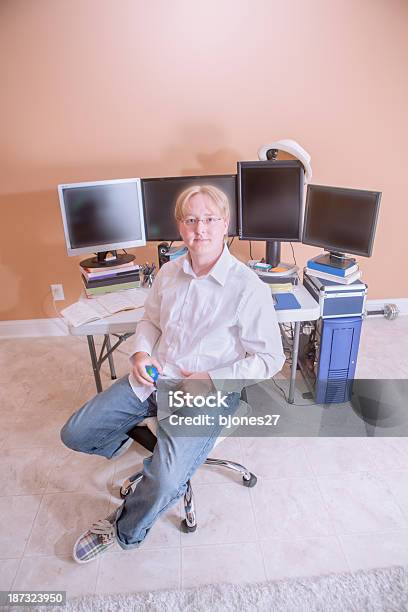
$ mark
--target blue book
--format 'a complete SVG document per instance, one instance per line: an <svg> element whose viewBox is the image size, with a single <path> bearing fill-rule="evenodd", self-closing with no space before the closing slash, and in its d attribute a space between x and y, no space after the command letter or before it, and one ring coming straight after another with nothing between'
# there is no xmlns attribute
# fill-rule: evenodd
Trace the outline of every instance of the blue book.
<svg viewBox="0 0 408 612"><path fill-rule="evenodd" d="M341 277L345 277L349 275L358 270L358 264L352 263L346 268L339 268L319 263L312 259L307 262L307 266L309 269L318 271L330 274Z"/></svg>
<svg viewBox="0 0 408 612"><path fill-rule="evenodd" d="M274 293L273 295L275 303L275 310L294 309L300 309L301 307L298 301L295 296L291 293Z"/></svg>

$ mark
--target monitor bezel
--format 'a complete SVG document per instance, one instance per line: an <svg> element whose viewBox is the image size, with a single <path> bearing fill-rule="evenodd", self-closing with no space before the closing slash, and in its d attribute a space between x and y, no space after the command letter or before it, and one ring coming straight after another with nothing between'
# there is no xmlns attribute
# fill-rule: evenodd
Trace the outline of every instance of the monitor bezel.
<svg viewBox="0 0 408 612"><path fill-rule="evenodd" d="M150 177L141 179L141 183L143 206L146 228L146 240L149 242L160 242L164 241L175 242L182 241L181 235L176 239L171 237L155 238L149 238L148 235L147 210L145 198L144 185L145 183L155 181L174 181L182 179L190 180L195 179L201 180L219 178L235 178L236 194L236 203L235 201L236 210L237 232L233 235L228 233L228 237L235 237L239 236L238 207L238 179L237 174L231 173L224 174L197 175L162 177Z"/></svg>
<svg viewBox="0 0 408 612"><path fill-rule="evenodd" d="M378 221L382 192L377 191L343 187L338 187L325 185L309 184L307 188L302 238L302 243L310 246L314 246L322 248L327 251L332 252L339 252L368 257L372 255L373 248ZM331 245L327 242L321 241L312 241L305 236L307 228L307 221L310 215L309 204L310 194L314 191L319 191L323 192L329 190L333 190L339 192L344 192L348 194L359 194L364 193L376 196L374 219L367 251L357 250L345 250L340 248L336 245Z"/></svg>
<svg viewBox="0 0 408 612"><path fill-rule="evenodd" d="M58 184L58 189L59 199L67 251L69 256L81 255L90 253L107 252L114 250L146 246L146 236L143 203L140 178L127 178L125 179L117 179ZM123 184L126 183L134 183L136 186L137 195L139 202L138 211L141 230L141 238L136 240L112 243L106 243L95 245L91 245L84 247L72 247L69 233L64 201L64 191L70 189L107 185Z"/></svg>
<svg viewBox="0 0 408 612"><path fill-rule="evenodd" d="M303 229L304 205L304 183L305 179L304 168L301 162L297 160L269 160L265 161L241 161L237 162L238 194L238 214L239 240L262 241L291 242L301 242ZM298 233L296 238L290 237L255 237L248 234L244 234L243 228L242 199L242 192L241 169L252 168L264 168L278 167L282 168L287 167L291 168L295 167L299 169L299 190L301 201L299 215Z"/></svg>

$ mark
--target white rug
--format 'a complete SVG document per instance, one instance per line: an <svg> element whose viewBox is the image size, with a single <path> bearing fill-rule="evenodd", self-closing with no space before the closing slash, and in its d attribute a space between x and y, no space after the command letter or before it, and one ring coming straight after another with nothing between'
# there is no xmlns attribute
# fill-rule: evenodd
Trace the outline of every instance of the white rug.
<svg viewBox="0 0 408 612"><path fill-rule="evenodd" d="M352 573L335 574L313 578L303 578L244 585L221 584L183 590L169 591L155 591L129 594L89 596L71 599L64 608L40 608L45 611L63 612L93 612L97 611L122 612L126 611L153 612L273 612L399 612L408 610L408 569L401 567L393 567ZM21 608L14 608L15 612L20 612Z"/></svg>

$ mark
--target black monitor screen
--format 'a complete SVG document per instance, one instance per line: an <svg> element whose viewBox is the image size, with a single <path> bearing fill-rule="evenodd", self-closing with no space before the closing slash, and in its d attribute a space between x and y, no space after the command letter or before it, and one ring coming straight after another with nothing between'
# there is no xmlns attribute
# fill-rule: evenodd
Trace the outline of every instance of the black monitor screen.
<svg viewBox="0 0 408 612"><path fill-rule="evenodd" d="M140 240L143 236L140 213L138 213L139 203L139 195L137 182L125 181L87 186L62 187L62 196L70 245L71 249L94 247L99 245L114 244L120 248L121 243L128 243L136 240Z"/></svg>
<svg viewBox="0 0 408 612"><path fill-rule="evenodd" d="M319 246L327 250L366 256L371 256L381 195L379 192L314 185L309 185L307 192L305 218L302 243Z"/></svg>
<svg viewBox="0 0 408 612"><path fill-rule="evenodd" d="M202 185L209 185L217 187L227 195L230 206L230 221L228 235L237 236L237 198L236 175L208 175L210 176L175 177L142 179L142 189L144 205L146 229L146 240L157 241L165 240L172 241L181 239L174 216L175 203L180 193L191 186Z"/></svg>
<svg viewBox="0 0 408 612"><path fill-rule="evenodd" d="M299 241L301 237L304 173L302 164L297 161L266 161L264 162L238 162L239 192L239 205L241 230L240 237L245 239L257 240Z"/></svg>

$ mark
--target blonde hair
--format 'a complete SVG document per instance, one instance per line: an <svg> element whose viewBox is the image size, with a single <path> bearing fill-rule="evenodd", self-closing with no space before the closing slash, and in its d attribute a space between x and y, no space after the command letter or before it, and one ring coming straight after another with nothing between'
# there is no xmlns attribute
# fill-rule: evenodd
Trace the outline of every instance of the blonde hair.
<svg viewBox="0 0 408 612"><path fill-rule="evenodd" d="M211 199L218 208L221 216L225 219L229 221L230 213L229 201L225 193L217 187L210 185L197 185L185 189L177 198L174 212L176 220L180 221L184 218L186 205L192 197L198 194L204 194L211 198Z"/></svg>

